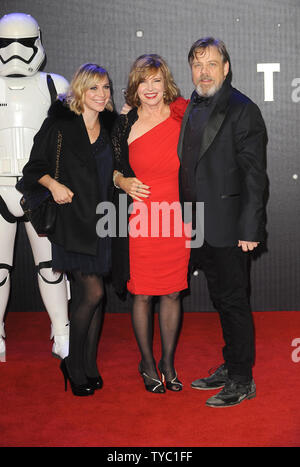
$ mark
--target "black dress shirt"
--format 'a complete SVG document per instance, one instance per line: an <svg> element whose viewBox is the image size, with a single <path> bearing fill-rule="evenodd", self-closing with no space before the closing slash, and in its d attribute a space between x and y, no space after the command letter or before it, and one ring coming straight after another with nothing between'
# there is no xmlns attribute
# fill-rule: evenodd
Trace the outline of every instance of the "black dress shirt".
<svg viewBox="0 0 300 467"><path fill-rule="evenodd" d="M201 142L204 128L214 107L214 97L200 97L195 90L192 94L191 99L193 103L193 107L190 113L186 126L182 153L183 155L181 169L182 186L184 190L182 194L185 201L191 202L196 201L196 189L195 168L197 160L197 156L200 150Z"/></svg>

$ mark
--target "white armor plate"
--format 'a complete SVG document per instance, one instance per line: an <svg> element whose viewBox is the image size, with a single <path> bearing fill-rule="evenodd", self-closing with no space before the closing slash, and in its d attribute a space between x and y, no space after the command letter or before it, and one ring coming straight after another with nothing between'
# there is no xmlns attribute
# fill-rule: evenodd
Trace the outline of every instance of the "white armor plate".
<svg viewBox="0 0 300 467"><path fill-rule="evenodd" d="M16 176L22 175L22 170L29 158L34 136L40 128L41 124L46 117L51 101L49 90L47 84L47 77L46 73L39 72L35 75L30 77L4 77L0 76L0 186L1 184L1 177ZM53 80L58 94L65 92L69 83L62 76L51 74Z"/></svg>

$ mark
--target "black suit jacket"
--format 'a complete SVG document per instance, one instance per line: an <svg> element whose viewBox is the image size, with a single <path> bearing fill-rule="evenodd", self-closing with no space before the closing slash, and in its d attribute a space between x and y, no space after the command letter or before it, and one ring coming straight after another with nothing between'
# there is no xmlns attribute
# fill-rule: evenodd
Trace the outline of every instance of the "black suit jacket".
<svg viewBox="0 0 300 467"><path fill-rule="evenodd" d="M195 148L197 158L195 171L196 183L196 197L198 202L204 202L204 238L210 245L218 247L233 246L238 244L238 240L255 241L261 242L265 236L265 197L267 186L266 163L266 153L267 135L265 125L259 108L246 96L231 86L230 82L225 79L214 108L205 126L200 148ZM180 192L183 193L182 186L186 178L182 176L185 169L183 155L183 140L187 121L192 107L191 102L184 115L178 147L178 153L181 161L180 178ZM185 201L181 196L181 202Z"/></svg>
<svg viewBox="0 0 300 467"><path fill-rule="evenodd" d="M73 191L74 195L71 203L59 205L55 233L49 236L50 240L64 247L67 251L95 255L97 251L97 243L96 224L97 220L96 207L100 199L96 162L92 152L90 141L85 126L82 115L77 115L59 100L51 106L48 117L35 137L29 161L23 169L24 188L33 189L37 182L43 175L48 174L54 177L56 164L56 153L58 132L62 132L62 144L59 168L59 182L64 184ZM105 111L98 115L102 125L109 131L111 130L116 114Z"/></svg>

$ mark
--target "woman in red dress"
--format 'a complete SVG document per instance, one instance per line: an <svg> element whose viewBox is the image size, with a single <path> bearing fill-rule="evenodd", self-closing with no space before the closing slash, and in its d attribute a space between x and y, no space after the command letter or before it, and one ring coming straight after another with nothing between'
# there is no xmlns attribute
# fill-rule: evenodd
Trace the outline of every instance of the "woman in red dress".
<svg viewBox="0 0 300 467"><path fill-rule="evenodd" d="M123 192L127 193L130 203L134 199L129 221L129 239L119 236L115 240L113 247L113 280L119 292L126 283L128 291L134 295L132 315L132 323L141 354L139 369L148 392L165 393L164 380L167 388L173 391L179 391L183 388L174 368L174 357L181 321L180 291L187 289L187 275L190 250L181 215L178 181L179 161L177 154L177 147L182 117L188 102L182 98L165 61L157 55L150 54L139 57L133 65L129 77L126 95L126 103L133 109L126 115L121 115L112 136L112 140L115 157L114 185L119 188L116 198ZM158 365L163 381L158 378L152 347L153 325L152 296L160 296L159 320L162 346L162 356Z"/></svg>

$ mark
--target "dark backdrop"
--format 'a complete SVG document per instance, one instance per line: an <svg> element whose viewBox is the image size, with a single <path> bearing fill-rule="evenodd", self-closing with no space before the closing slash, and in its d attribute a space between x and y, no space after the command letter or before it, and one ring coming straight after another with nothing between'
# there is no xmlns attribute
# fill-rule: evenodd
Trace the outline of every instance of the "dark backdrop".
<svg viewBox="0 0 300 467"><path fill-rule="evenodd" d="M268 130L269 137L268 154L268 173L270 181L270 197L268 205L268 239L266 247L258 259L253 259L251 272L253 310L299 310L299 256L300 252L299 223L299 147L300 71L299 53L300 37L300 0L206 0L68 0L62 2L58 0L0 0L0 16L13 12L29 13L37 20L42 30L47 59L45 70L63 75L70 81L73 72L79 65L88 61L98 62L108 69L114 84L114 97L118 110L122 107L123 101L122 89L126 86L128 71L133 60L142 53L158 53L166 59L184 96L189 97L192 91L191 77L187 60L187 53L192 43L201 36L211 35L223 39L231 56L233 71L233 85L253 99L261 108ZM42 310L43 306L34 276L32 257L24 231L20 225L16 248L16 256L9 310L18 311ZM192 278L190 292L183 301L185 311L212 311L202 273ZM107 309L112 312L127 311L130 307L130 299L123 303L114 294L108 284L108 298ZM258 72L258 63L266 71L266 63L275 72Z"/></svg>

